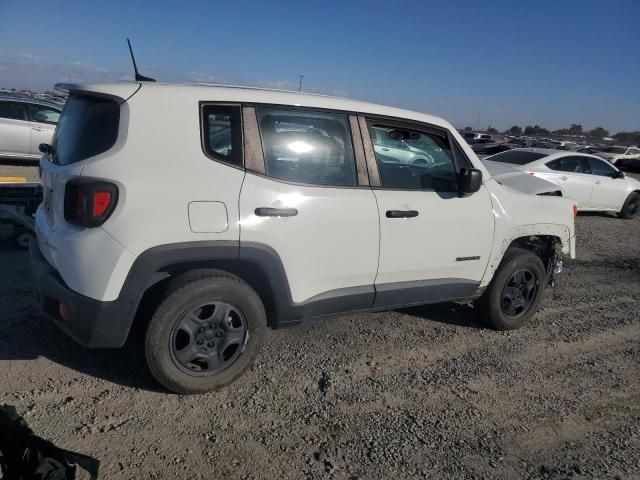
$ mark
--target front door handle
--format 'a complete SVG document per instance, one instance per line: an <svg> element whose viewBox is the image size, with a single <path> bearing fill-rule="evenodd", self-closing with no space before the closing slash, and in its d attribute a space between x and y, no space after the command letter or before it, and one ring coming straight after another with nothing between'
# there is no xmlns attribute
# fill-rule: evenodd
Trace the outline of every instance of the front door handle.
<svg viewBox="0 0 640 480"><path fill-rule="evenodd" d="M278 208L260 207L256 208L254 212L256 216L265 217L290 217L298 215L298 210L294 208Z"/></svg>
<svg viewBox="0 0 640 480"><path fill-rule="evenodd" d="M560 178L558 179L563 180L567 180L567 177L562 175L558 177Z"/></svg>
<svg viewBox="0 0 640 480"><path fill-rule="evenodd" d="M413 218L418 216L419 212L415 210L390 210L386 211L386 217L389 218Z"/></svg>
<svg viewBox="0 0 640 480"><path fill-rule="evenodd" d="M31 128L35 131L39 131L38 132L45 130L41 127L33 127Z"/></svg>

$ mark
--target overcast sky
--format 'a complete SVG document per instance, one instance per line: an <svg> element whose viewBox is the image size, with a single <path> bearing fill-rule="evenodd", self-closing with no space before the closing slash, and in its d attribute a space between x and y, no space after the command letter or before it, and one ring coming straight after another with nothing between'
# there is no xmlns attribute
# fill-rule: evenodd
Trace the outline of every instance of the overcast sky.
<svg viewBox="0 0 640 480"><path fill-rule="evenodd" d="M47 89L59 81L129 80L133 74L124 38L132 37L141 72L161 80L245 84L297 90L298 73L305 73L303 89L399 106L442 116L459 127L490 124L502 130L514 125L538 124L554 130L577 122L588 128L603 126L611 131L640 130L640 0L576 0L524 2L504 1L396 1L249 2L177 1L80 1L0 0L0 87Z"/></svg>

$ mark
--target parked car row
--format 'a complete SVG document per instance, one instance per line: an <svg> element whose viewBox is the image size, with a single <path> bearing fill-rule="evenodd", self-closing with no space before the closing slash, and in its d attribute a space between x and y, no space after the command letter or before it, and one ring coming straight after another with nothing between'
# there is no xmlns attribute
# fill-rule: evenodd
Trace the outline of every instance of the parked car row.
<svg viewBox="0 0 640 480"><path fill-rule="evenodd" d="M600 157L621 168L628 167L640 166L640 148L633 146L620 146L605 144L590 144L584 141L580 142L570 141L562 141L545 138L537 139L520 137L519 142L524 146L535 148L544 148L590 154Z"/></svg>

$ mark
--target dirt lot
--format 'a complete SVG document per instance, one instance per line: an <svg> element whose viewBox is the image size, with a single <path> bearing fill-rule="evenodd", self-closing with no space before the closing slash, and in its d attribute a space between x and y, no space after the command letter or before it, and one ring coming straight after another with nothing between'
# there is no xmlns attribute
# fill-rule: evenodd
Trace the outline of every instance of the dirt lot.
<svg viewBox="0 0 640 480"><path fill-rule="evenodd" d="M258 363L235 384L218 393L189 397L160 392L146 371L137 344L131 343L122 351L91 351L75 344L40 315L31 296L26 253L16 249L7 238L0 242L0 402L15 405L37 433L65 448L92 454L102 461L102 478L377 478L382 479L415 478L640 478L640 218L627 222L607 215L580 215L577 221L578 259L568 263L555 289L547 290L544 307L532 324L519 331L504 333L486 330L475 322L472 308L450 304L312 322L298 328L270 333Z"/></svg>

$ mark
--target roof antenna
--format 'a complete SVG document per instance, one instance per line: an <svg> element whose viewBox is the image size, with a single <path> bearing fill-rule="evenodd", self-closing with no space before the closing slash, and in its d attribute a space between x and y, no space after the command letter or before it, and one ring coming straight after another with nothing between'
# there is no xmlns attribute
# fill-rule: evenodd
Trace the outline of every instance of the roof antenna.
<svg viewBox="0 0 640 480"><path fill-rule="evenodd" d="M129 49L134 68L135 76L135 80L138 81L142 81L155 82L156 80L152 78L141 75L138 71L137 66L130 41L128 37L127 39L128 47Z"/></svg>

